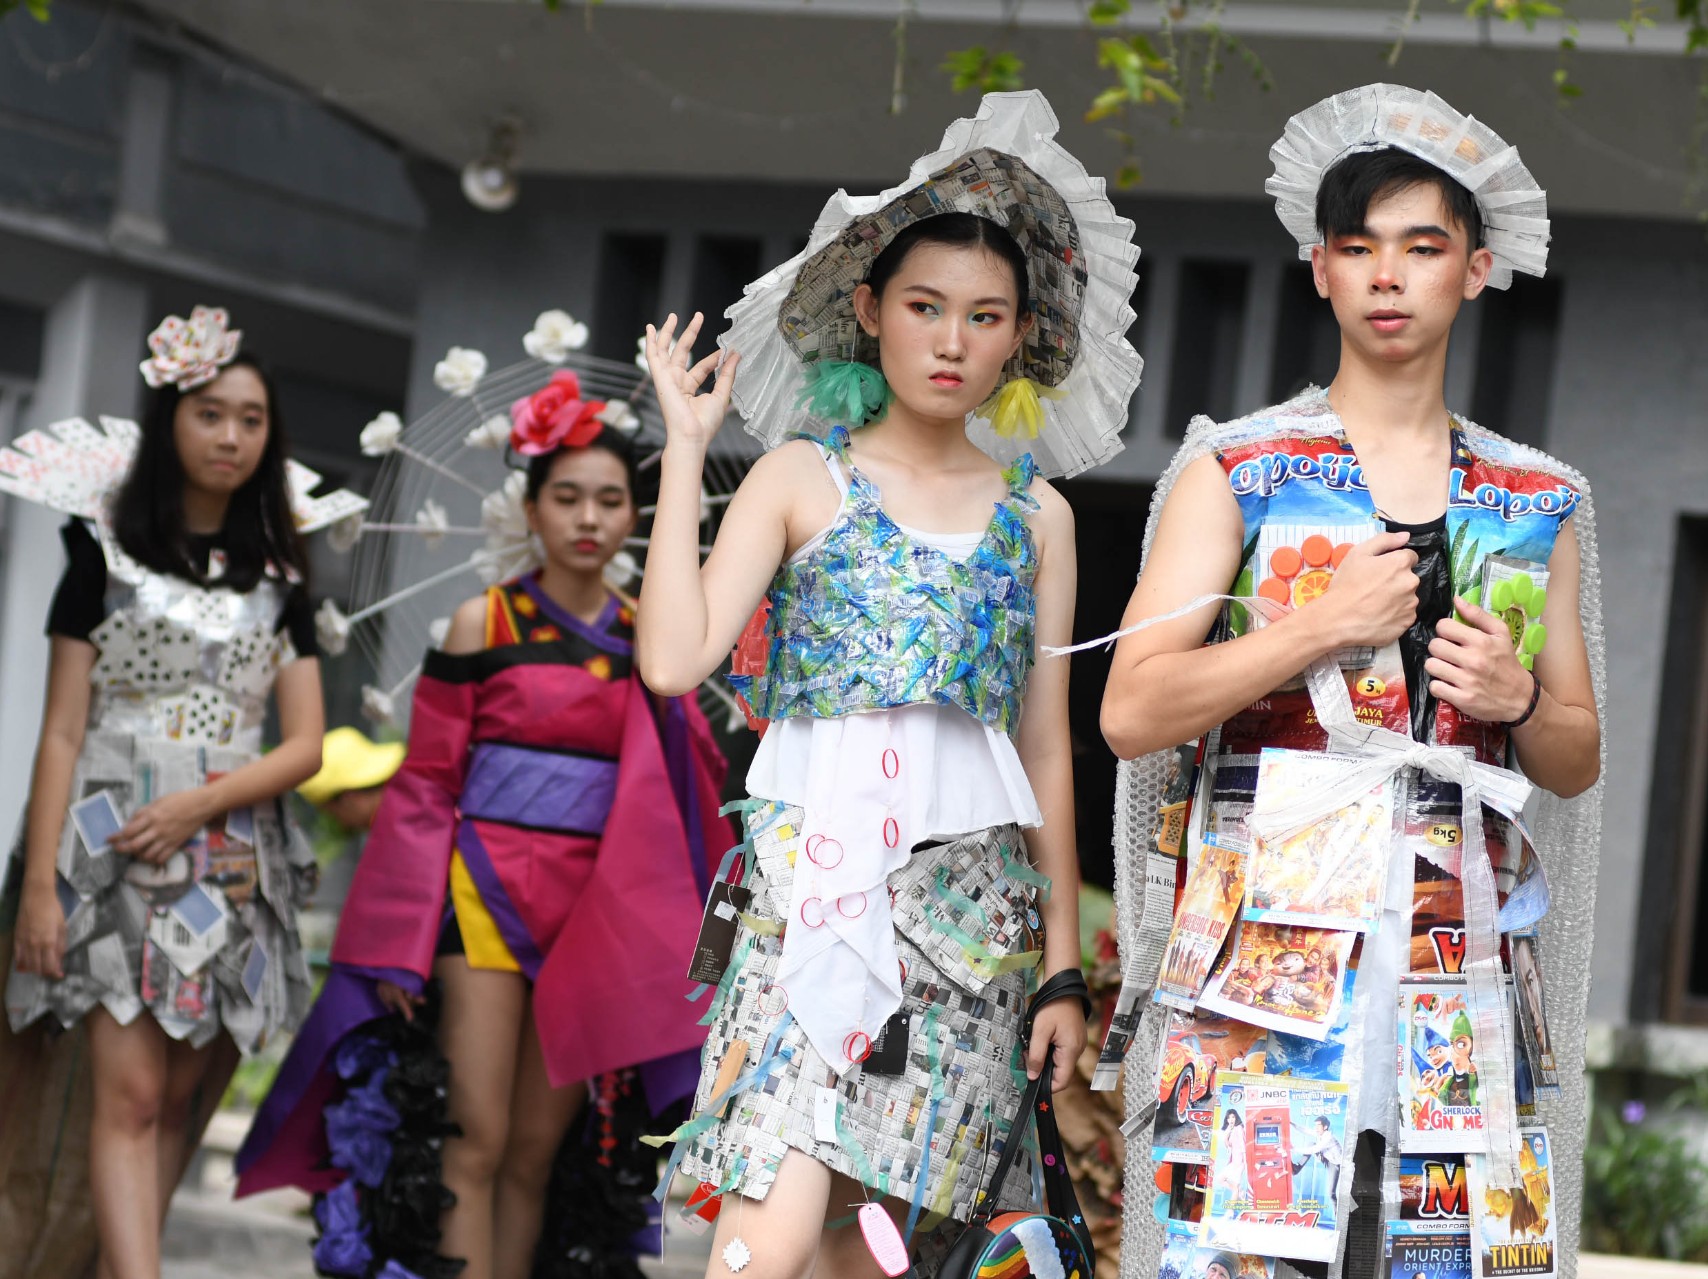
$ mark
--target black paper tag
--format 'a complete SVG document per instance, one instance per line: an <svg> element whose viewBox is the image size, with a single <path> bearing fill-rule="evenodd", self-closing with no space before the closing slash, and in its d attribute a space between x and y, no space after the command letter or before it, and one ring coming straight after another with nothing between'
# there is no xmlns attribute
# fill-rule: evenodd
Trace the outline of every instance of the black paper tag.
<svg viewBox="0 0 1708 1279"><path fill-rule="evenodd" d="M748 889L723 880L713 884L708 897L688 976L689 980L701 983L718 983L722 978L732 957L740 914L750 903L754 894Z"/></svg>
<svg viewBox="0 0 1708 1279"><path fill-rule="evenodd" d="M862 1067L865 1073L886 1076L899 1076L906 1070L910 1022L907 1010L901 1009L890 1017L879 1035Z"/></svg>

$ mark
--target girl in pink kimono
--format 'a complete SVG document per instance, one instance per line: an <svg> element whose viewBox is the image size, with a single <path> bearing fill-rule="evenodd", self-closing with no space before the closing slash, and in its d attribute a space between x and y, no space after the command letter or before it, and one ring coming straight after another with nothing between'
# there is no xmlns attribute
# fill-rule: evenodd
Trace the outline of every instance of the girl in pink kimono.
<svg viewBox="0 0 1708 1279"><path fill-rule="evenodd" d="M531 1272L556 1154L596 1079L604 1121L628 1098L657 1111L692 1091L702 1030L684 980L713 856L735 842L717 809L724 764L691 697L655 699L633 673L631 605L606 587L601 572L635 528L634 459L626 438L591 415L605 406L592 402L566 432L529 432L522 414L510 445L527 460L526 513L546 552L541 570L495 586L457 609L441 650L429 652L413 698L408 757L386 792L341 919L330 978L239 1158L243 1193L290 1181L320 1192L317 1267L344 1276L449 1274L459 1258L469 1279L520 1279ZM449 1072L437 1067L425 1021L432 1021ZM610 1158L610 1131L592 1135L602 1161Z"/></svg>

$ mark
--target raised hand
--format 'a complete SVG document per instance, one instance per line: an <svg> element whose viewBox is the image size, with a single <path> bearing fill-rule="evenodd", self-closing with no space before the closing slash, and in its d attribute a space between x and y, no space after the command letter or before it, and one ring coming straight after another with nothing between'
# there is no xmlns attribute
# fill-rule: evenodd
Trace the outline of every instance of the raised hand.
<svg viewBox="0 0 1708 1279"><path fill-rule="evenodd" d="M735 370L741 358L737 352L725 355L716 349L696 363L690 364L693 345L700 332L704 317L697 312L676 338L677 317L673 312L661 327L647 325L644 350L656 394L666 425L668 443L704 448L716 434L728 411ZM700 392L700 385L716 371L710 391Z"/></svg>

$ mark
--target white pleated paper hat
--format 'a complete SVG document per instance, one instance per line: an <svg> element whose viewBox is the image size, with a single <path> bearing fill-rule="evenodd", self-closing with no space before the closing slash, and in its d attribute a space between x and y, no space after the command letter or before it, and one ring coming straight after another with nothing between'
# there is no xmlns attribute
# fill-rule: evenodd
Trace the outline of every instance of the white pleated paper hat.
<svg viewBox="0 0 1708 1279"><path fill-rule="evenodd" d="M1488 284L1499 289L1509 287L1514 270L1540 277L1545 274L1549 227L1545 195L1512 146L1475 118L1461 113L1431 92L1380 82L1336 94L1295 115L1269 153L1276 170L1264 185L1275 198L1278 217L1299 244L1301 259L1322 239L1316 223L1316 197L1325 172L1348 154L1395 147L1423 159L1461 183L1476 199L1484 224L1484 242L1494 258Z"/></svg>

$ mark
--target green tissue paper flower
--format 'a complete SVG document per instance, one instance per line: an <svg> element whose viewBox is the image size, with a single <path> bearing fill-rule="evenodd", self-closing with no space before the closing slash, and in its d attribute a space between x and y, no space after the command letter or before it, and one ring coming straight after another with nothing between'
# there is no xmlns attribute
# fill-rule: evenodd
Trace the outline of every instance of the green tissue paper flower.
<svg viewBox="0 0 1708 1279"><path fill-rule="evenodd" d="M829 422L856 428L882 417L893 399L893 393L881 371L872 365L857 361L824 361L807 367L805 382L796 398L795 407L808 409L813 415Z"/></svg>

